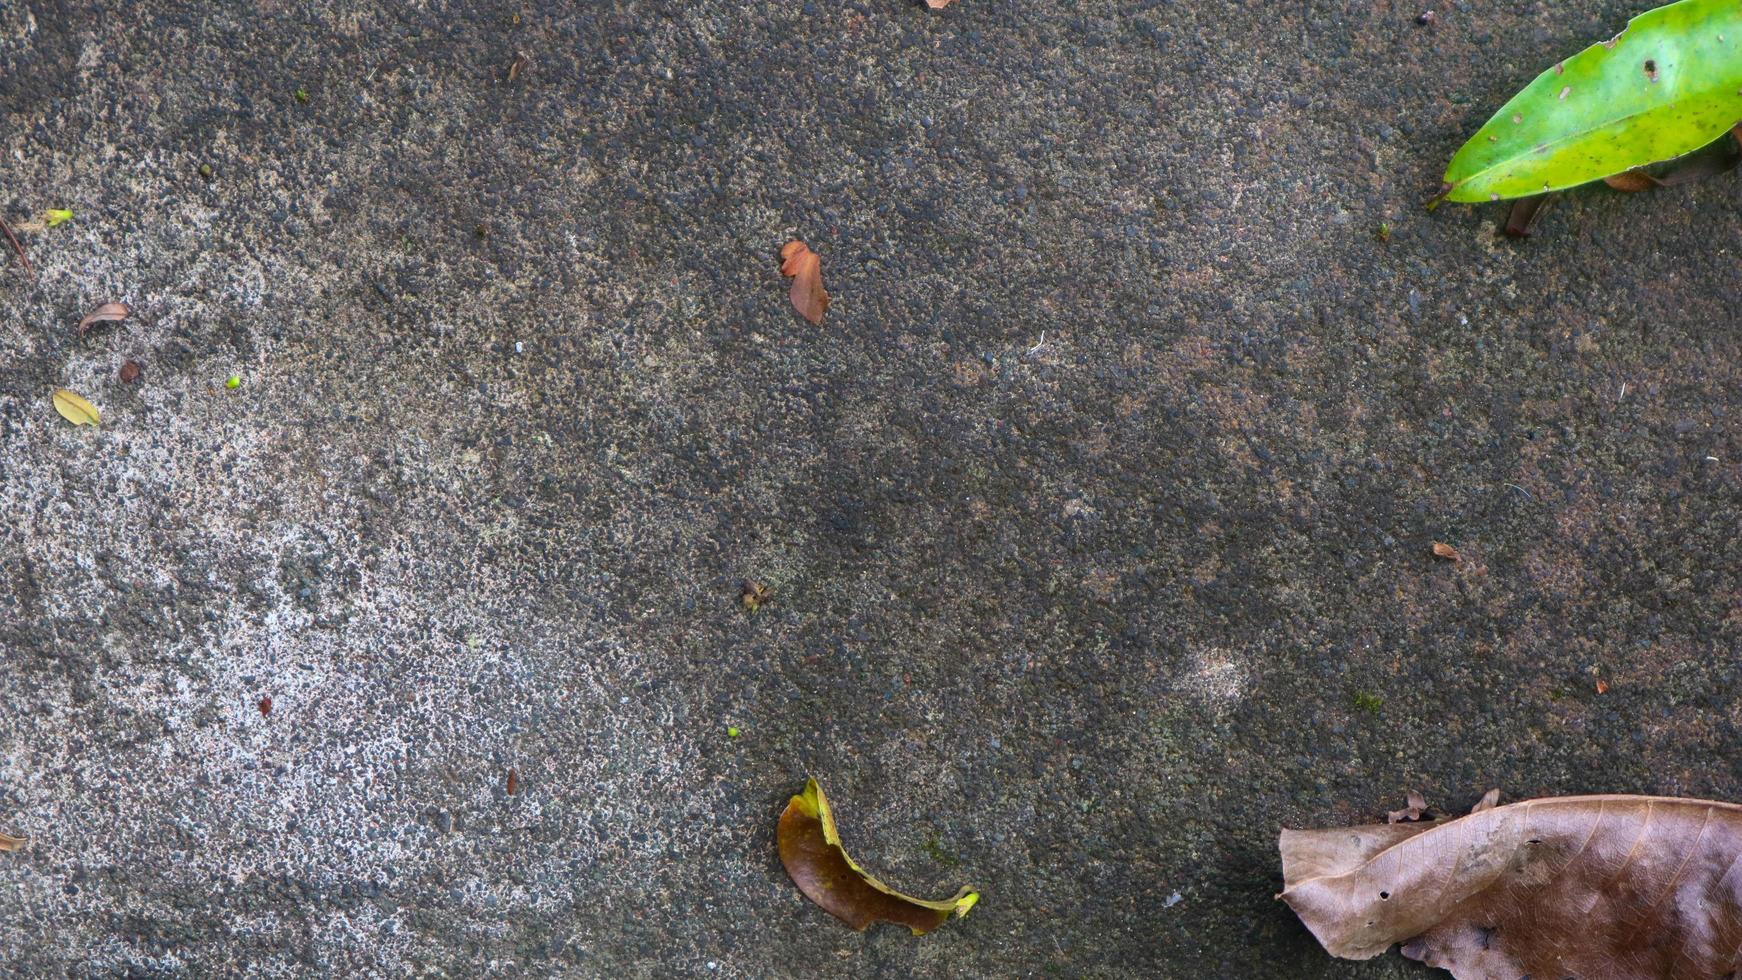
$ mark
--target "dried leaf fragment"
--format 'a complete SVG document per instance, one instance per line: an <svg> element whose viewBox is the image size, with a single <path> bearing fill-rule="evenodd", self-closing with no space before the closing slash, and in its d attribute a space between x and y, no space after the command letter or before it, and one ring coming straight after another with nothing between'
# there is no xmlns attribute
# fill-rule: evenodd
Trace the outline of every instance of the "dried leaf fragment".
<svg viewBox="0 0 1742 980"><path fill-rule="evenodd" d="M77 329L78 334L83 336L92 324L100 322L117 322L126 318L131 312L130 308L125 304L117 302L109 302L101 305L89 312L79 323Z"/></svg>
<svg viewBox="0 0 1742 980"><path fill-rule="evenodd" d="M1279 842L1286 888L1281 894L1332 956L1366 960L1401 942L1403 955L1449 971L1457 978L1602 976L1606 980L1727 976L1737 967L1737 935L1742 934L1742 899L1733 870L1742 867L1742 806L1701 800L1611 795L1540 799L1492 807L1487 796L1470 815L1458 819L1282 833Z"/></svg>
<svg viewBox="0 0 1742 980"><path fill-rule="evenodd" d="M505 790L507 795L512 796L516 794L519 784L517 772L516 768L510 768L507 774L505 784Z"/></svg>
<svg viewBox="0 0 1742 980"><path fill-rule="evenodd" d="M1461 559L1461 555L1457 549L1449 545L1439 542L1434 542L1432 546L1432 552L1434 556L1456 562Z"/></svg>
<svg viewBox="0 0 1742 980"><path fill-rule="evenodd" d="M1406 796L1406 807L1401 810L1388 812L1387 823L1392 824L1423 820L1428 808L1424 798L1416 792L1409 792Z"/></svg>
<svg viewBox="0 0 1742 980"><path fill-rule="evenodd" d="M774 594L773 589L759 582L753 581L745 581L741 589L740 600L748 612L754 613L770 600Z"/></svg>
<svg viewBox="0 0 1742 980"><path fill-rule="evenodd" d="M0 833L0 852L15 851L27 842L27 838L15 837L4 833Z"/></svg>
<svg viewBox="0 0 1742 980"><path fill-rule="evenodd" d="M802 241L794 240L786 244L781 251L781 274L792 278L790 297L793 306L801 315L814 324L820 324L831 299L823 286L820 273L820 257Z"/></svg>
<svg viewBox="0 0 1742 980"><path fill-rule="evenodd" d="M96 426L100 424L100 414L96 407L79 395L67 389L62 388L55 391L53 395L53 404L59 414L75 425L89 425Z"/></svg>
<svg viewBox="0 0 1742 980"><path fill-rule="evenodd" d="M141 366L137 361L129 359L122 366L119 372L119 379L124 383L131 383L137 380L141 372Z"/></svg>
<svg viewBox="0 0 1742 980"><path fill-rule="evenodd" d="M929 9L942 9L948 6L954 0L925 0Z"/></svg>
<svg viewBox="0 0 1742 980"><path fill-rule="evenodd" d="M828 801L814 779L807 779L803 792L793 797L778 821L777 837L782 863L800 891L825 910L860 932L877 920L907 925L916 936L931 931L953 916L964 916L979 900L979 893L965 886L954 897L941 901L924 901L894 891L858 866L843 850Z"/></svg>
<svg viewBox="0 0 1742 980"><path fill-rule="evenodd" d="M1598 695L1605 695L1609 689L1609 684L1601 678L1598 678L1595 683L1595 688Z"/></svg>

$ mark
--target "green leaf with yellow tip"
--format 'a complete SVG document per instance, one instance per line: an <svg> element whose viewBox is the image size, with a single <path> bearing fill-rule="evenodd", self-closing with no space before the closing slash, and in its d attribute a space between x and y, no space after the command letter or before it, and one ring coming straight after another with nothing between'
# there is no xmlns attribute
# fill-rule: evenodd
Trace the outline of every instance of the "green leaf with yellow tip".
<svg viewBox="0 0 1742 980"><path fill-rule="evenodd" d="M1518 198L1568 188L1690 153L1718 139L1742 119L1742 3L1737 0L1681 0L1636 16L1621 33L1549 68L1501 108L1454 156L1445 175L1444 199L1466 202Z"/></svg>
<svg viewBox="0 0 1742 980"><path fill-rule="evenodd" d="M931 931L953 916L962 917L979 901L979 893L965 886L952 898L940 901L920 900L893 890L865 871L844 852L827 798L814 779L808 779L802 792L792 797L779 821L777 836L782 863L801 892L824 909L860 932L878 920L906 925L916 936Z"/></svg>

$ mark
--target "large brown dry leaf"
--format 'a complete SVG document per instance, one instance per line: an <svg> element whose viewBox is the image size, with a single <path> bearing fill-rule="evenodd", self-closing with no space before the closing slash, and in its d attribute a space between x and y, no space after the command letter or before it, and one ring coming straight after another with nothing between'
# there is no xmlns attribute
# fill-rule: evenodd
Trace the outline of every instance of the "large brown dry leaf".
<svg viewBox="0 0 1742 980"><path fill-rule="evenodd" d="M1279 841L1286 889L1280 894L1328 951L1339 958L1368 959L1401 942L1404 955L1450 971L1456 978L1603 978L1607 980L1728 977L1742 965L1742 806L1697 800L1614 795L1540 799L1498 807L1487 796L1474 813L1457 819L1308 831L1283 830Z"/></svg>
<svg viewBox="0 0 1742 980"><path fill-rule="evenodd" d="M915 935L927 933L952 917L965 915L979 899L979 893L965 886L949 900L929 901L913 898L891 889L858 866L843 850L827 799L814 779L808 779L802 793L792 797L778 824L777 835L781 859L792 880L808 898L855 929L862 931L875 921L888 921L908 926Z"/></svg>
<svg viewBox="0 0 1742 980"><path fill-rule="evenodd" d="M790 292L790 299L796 310L813 324L820 324L830 302L830 297L823 287L820 272L820 257L801 241L795 240L786 244L781 251L782 264L780 273L793 279Z"/></svg>

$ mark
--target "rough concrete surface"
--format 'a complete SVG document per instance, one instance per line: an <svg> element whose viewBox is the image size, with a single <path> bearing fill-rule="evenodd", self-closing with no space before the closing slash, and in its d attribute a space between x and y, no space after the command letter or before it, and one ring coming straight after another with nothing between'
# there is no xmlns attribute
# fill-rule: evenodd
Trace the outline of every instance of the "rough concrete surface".
<svg viewBox="0 0 1742 980"><path fill-rule="evenodd" d="M1741 799L1742 337L1735 322L1742 186L1734 176L1636 197L1590 188L1560 199L1530 242L1497 239L1495 208L1421 209L1455 147L1528 78L1649 6L1627 0L959 2L939 13L907 0L526 3L0 2L0 213L17 226L69 207L71 222L21 234L37 273L0 269L0 825L30 843L0 858L0 968L14 976L1427 977L1395 954L1361 965L1329 960L1274 895L1277 828L1369 821L1414 789L1453 809L1500 785L1508 798L1607 790ZM854 934L800 897L775 857L775 817L808 772L823 781L854 855L897 887L942 896L971 881L986 895L972 915L921 939L889 926ZM792 314L776 252L792 236L816 248L835 303L820 328ZM49 403L63 385L102 409L100 429L71 427ZM80 315L112 299L137 313L77 337ZM775 590L754 616L737 602L745 579Z"/></svg>

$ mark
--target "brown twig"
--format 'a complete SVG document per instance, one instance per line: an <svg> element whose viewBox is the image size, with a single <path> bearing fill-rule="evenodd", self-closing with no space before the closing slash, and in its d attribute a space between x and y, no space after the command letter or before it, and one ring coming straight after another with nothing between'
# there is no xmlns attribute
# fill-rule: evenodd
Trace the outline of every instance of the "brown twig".
<svg viewBox="0 0 1742 980"><path fill-rule="evenodd" d="M25 270L29 274L34 275L34 271L29 261L25 250L3 218L0 218L0 231L3 231L19 258Z"/></svg>

